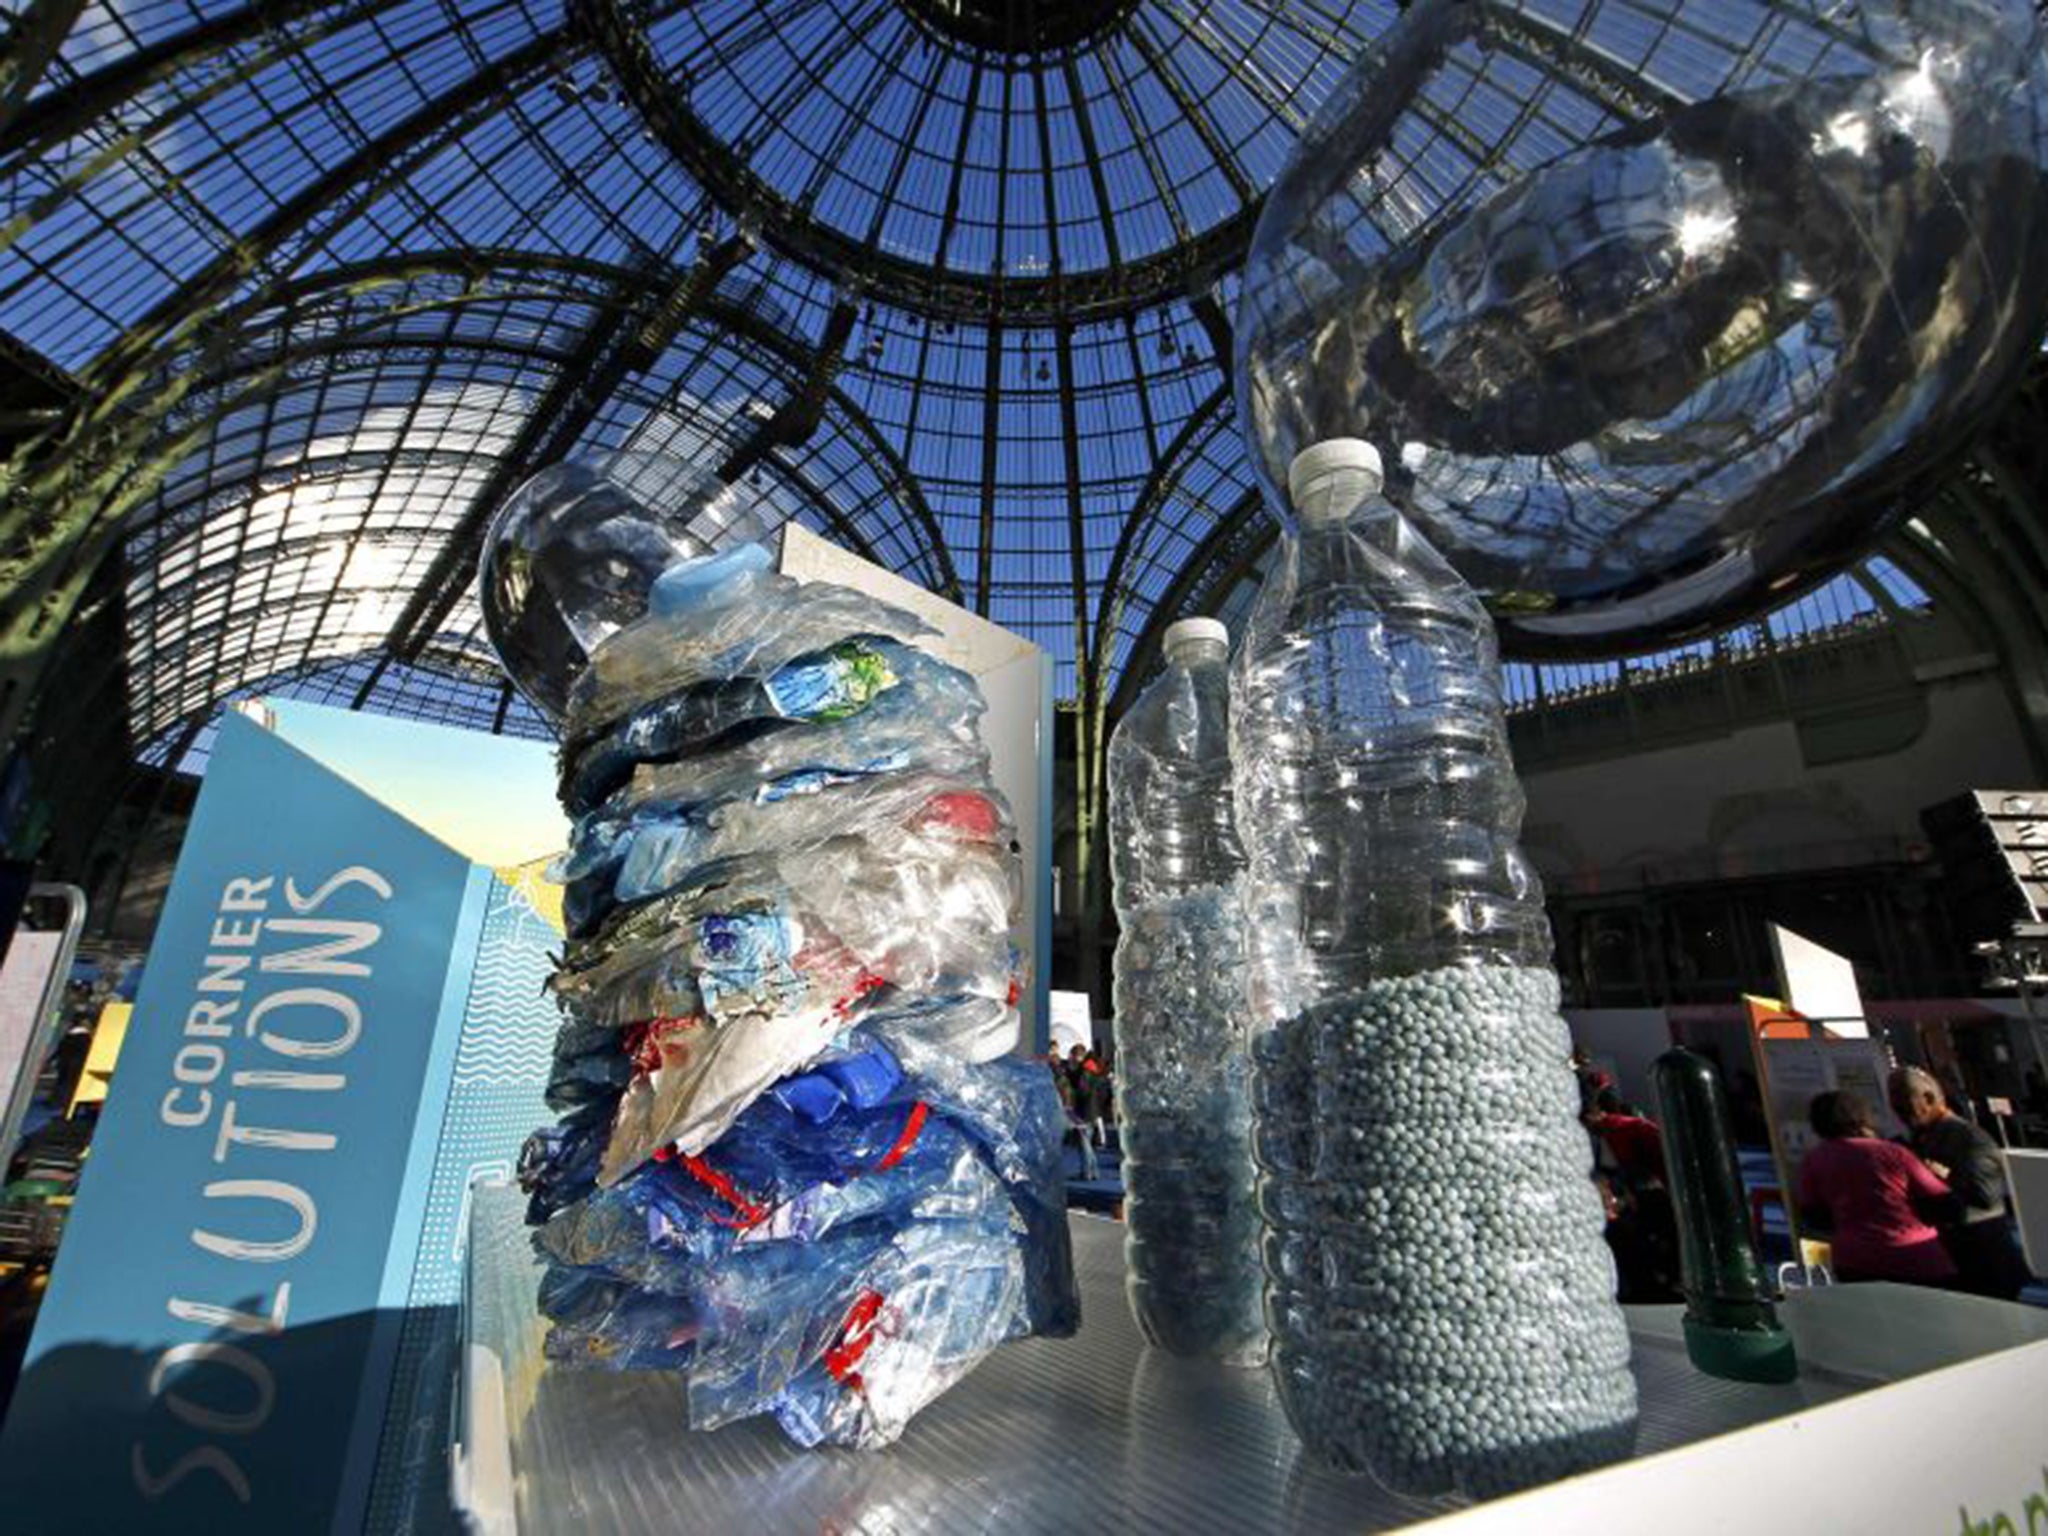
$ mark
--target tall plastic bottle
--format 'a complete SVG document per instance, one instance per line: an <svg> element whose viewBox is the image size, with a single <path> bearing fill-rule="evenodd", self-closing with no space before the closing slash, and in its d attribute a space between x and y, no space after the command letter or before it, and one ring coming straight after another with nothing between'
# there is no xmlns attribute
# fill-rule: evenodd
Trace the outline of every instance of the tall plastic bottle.
<svg viewBox="0 0 2048 1536"><path fill-rule="evenodd" d="M1380 458L1366 442L1333 439L1300 454L1289 477L1299 532L1283 539L1252 615L1234 670L1232 728L1238 820L1248 852L1256 1111L1276 1381L1289 1417L1312 1454L1409 1492L1496 1493L1566 1475L1629 1451L1637 1413L1629 1350L1576 1098L1539 883L1515 844L1524 804L1507 746L1493 625L1469 588L1381 494Z"/></svg>
<svg viewBox="0 0 2048 1536"><path fill-rule="evenodd" d="M1227 630L1213 619L1189 619L1173 625L1165 635L1165 670L1122 720L1110 743L1108 761L1114 889L1121 930L1115 969L1115 1012L1130 1301L1146 1338L1171 1352L1255 1366L1266 1358L1255 1175L1250 1146L1250 1095L1240 909L1243 856L1232 811Z"/></svg>

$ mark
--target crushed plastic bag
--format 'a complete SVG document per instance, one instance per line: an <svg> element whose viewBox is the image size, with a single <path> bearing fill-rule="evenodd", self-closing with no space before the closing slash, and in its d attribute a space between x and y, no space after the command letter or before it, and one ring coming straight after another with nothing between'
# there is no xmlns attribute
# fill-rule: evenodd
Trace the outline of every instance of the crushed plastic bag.
<svg viewBox="0 0 2048 1536"><path fill-rule="evenodd" d="M698 876L700 883L617 912L596 934L572 944L550 987L583 1020L621 1025L641 1019L701 1015L717 1020L738 1011L803 1009L860 985L887 984L906 990L1007 995L1015 976L1011 935L1021 897L1013 858L1000 846L905 833L891 855L861 839L844 839L786 856L778 853L729 860ZM721 950L718 935L742 923L759 943L774 934L774 949Z"/></svg>
<svg viewBox="0 0 2048 1536"><path fill-rule="evenodd" d="M573 695L567 734L572 738L587 737L648 702L687 693L706 684L772 674L792 660L859 636L910 642L935 634L930 625L909 612L833 583L797 581L752 565L759 558L744 547L673 567L654 583L647 615L610 636L595 652Z"/></svg>
<svg viewBox="0 0 2048 1536"><path fill-rule="evenodd" d="M838 777L800 794L730 801L691 811L649 806L624 817L592 816L578 829L576 852L559 867L569 886L567 901L579 932L601 919L608 911L695 884L707 867L767 846L788 855L854 836L886 848L903 836L953 843L984 843L1007 850L1015 834L1007 803L971 778L913 771Z"/></svg>
<svg viewBox="0 0 2048 1536"><path fill-rule="evenodd" d="M536 1245L550 1261L539 1299L551 1322L550 1359L618 1369L659 1368L686 1372L691 1426L704 1429L768 1411L799 1444L882 1445L897 1437L911 1416L1007 1338L1071 1331L1078 1321L1056 1161L1021 1159L1017 1135L1057 1137L1062 1115L1046 1074L1025 1062L951 1068L945 1086L926 1083L865 1033L813 1073L841 1097L820 1117L799 1077L757 1100L707 1154L648 1162L609 1190L588 1182L588 1125L532 1139L521 1172L536 1201Z"/></svg>

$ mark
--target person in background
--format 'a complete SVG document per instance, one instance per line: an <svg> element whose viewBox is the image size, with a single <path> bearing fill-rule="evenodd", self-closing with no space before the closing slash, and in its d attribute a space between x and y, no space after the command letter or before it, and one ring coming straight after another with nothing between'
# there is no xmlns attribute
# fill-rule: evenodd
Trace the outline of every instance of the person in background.
<svg viewBox="0 0 2048 1536"><path fill-rule="evenodd" d="M1908 1130L1907 1144L1947 1186L1961 1204L1961 1220L1944 1234L1960 1273L1963 1287L1975 1294L2015 1300L2027 1281L2027 1270L2009 1226L2005 1172L1997 1145L1980 1127L1953 1112L1940 1081L1923 1069L1909 1066L1894 1070L1887 1080L1887 1095L1893 1111Z"/></svg>
<svg viewBox="0 0 2048 1536"><path fill-rule="evenodd" d="M1106 1071L1101 1062L1091 1050L1085 1054L1075 1080L1075 1109L1085 1128L1085 1134L1093 1138L1097 1147L1107 1145L1106 1123L1111 1111L1111 1089Z"/></svg>
<svg viewBox="0 0 2048 1536"><path fill-rule="evenodd" d="M1797 1198L1801 1224L1832 1242L1835 1278L1845 1282L1884 1280L1943 1287L1953 1286L1959 1274L1936 1226L1955 1217L1959 1204L1947 1187L1910 1149L1877 1137L1872 1108L1853 1092L1833 1091L1817 1095L1809 1104L1809 1122L1821 1141L1804 1157L1797 1177Z"/></svg>
<svg viewBox="0 0 2048 1536"><path fill-rule="evenodd" d="M1582 1118L1592 1107L1598 1093L1613 1086L1613 1077L1594 1063L1582 1047L1574 1046L1569 1062L1578 1084Z"/></svg>
<svg viewBox="0 0 2048 1536"><path fill-rule="evenodd" d="M1679 1253L1675 1214L1668 1190L1661 1127L1620 1098L1613 1086L1599 1087L1581 1118L1595 1144L1596 1173L1608 1211L1607 1237L1616 1261L1623 1301L1666 1301L1678 1297Z"/></svg>
<svg viewBox="0 0 2048 1536"><path fill-rule="evenodd" d="M1047 1057L1047 1063L1067 1119L1067 1138L1078 1140L1081 1160L1081 1175L1084 1181L1094 1182L1101 1176L1095 1149L1077 1110L1073 1075L1055 1051Z"/></svg>
<svg viewBox="0 0 2048 1536"><path fill-rule="evenodd" d="M1599 1089L1582 1117L1605 1156L1631 1187L1664 1186L1665 1166L1661 1128L1633 1106L1625 1103L1611 1086Z"/></svg>

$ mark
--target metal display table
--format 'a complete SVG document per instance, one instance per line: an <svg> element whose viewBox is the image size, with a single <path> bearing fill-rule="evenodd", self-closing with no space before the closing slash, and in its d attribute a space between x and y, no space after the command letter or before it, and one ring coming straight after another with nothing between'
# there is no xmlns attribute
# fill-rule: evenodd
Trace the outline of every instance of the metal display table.
<svg viewBox="0 0 2048 1536"><path fill-rule="evenodd" d="M533 1301L537 1274L516 1189L478 1188L471 1221L467 1356L455 1473L459 1499L486 1536L664 1532L1056 1532L1113 1530L1358 1532L1394 1528L1457 1510L1460 1501L1408 1499L1304 1463L1265 1374L1182 1362L1145 1347L1123 1297L1122 1227L1114 1222L1075 1216L1072 1229L1085 1318L1077 1337L1006 1345L916 1419L896 1446L876 1453L800 1451L765 1417L704 1434L687 1432L682 1384L666 1373L565 1370L545 1364ZM1637 1459L1841 1399L1884 1382L2048 1337L2048 1318L2027 1309L1923 1292L1912 1292L1913 1326L1898 1328L1899 1287L1869 1286L1813 1291L1784 1309L1802 1356L1802 1379L1774 1388L1705 1378L1686 1363L1676 1307L1629 1308L1643 1410Z"/></svg>

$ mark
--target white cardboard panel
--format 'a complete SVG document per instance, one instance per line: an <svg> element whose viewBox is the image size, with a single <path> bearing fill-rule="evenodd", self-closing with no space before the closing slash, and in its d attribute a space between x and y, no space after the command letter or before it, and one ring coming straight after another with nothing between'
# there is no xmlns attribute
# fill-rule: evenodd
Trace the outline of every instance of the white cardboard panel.
<svg viewBox="0 0 2048 1536"><path fill-rule="evenodd" d="M1515 1532L1655 1532L1662 1536L1712 1536L1768 1532L1920 1532L1975 1536L2040 1536L2048 1532L2048 1341L1976 1359L1777 1420L1431 1522L1425 1529L1454 1536Z"/></svg>
<svg viewBox="0 0 2048 1536"><path fill-rule="evenodd" d="M982 724L996 786L1010 803L1018 828L1025 888L1020 931L1013 938L1028 960L1033 983L1020 1001L1023 1038L1032 1049L1044 1049L1050 949L1051 847L1049 659L1040 647L898 575L846 551L793 522L782 529L780 570L801 581L831 581L914 613L941 632L920 644L926 651L976 677L990 706Z"/></svg>
<svg viewBox="0 0 2048 1536"><path fill-rule="evenodd" d="M1810 1020L1824 1022L1830 1032L1841 1037L1868 1038L1863 1005L1852 962L1793 931L1774 923L1768 928L1778 967L1783 1002Z"/></svg>

